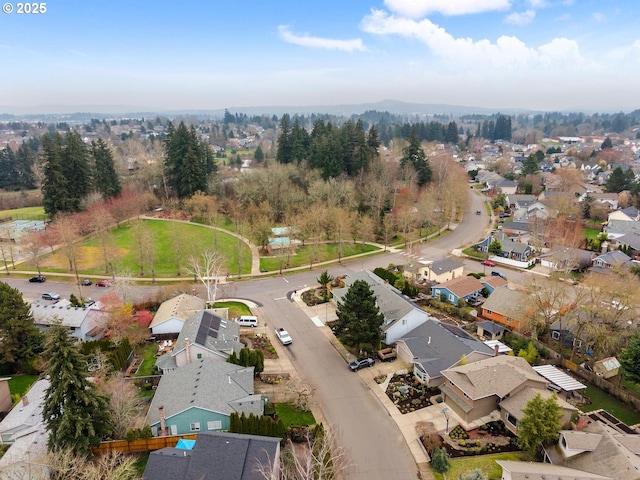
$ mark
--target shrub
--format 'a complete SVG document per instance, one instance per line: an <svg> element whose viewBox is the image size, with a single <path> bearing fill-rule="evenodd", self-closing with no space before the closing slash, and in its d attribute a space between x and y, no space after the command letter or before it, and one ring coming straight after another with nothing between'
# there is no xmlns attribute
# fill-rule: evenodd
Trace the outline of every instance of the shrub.
<svg viewBox="0 0 640 480"><path fill-rule="evenodd" d="M464 447L466 447L466 440L462 439L458 441L458 445Z"/></svg>

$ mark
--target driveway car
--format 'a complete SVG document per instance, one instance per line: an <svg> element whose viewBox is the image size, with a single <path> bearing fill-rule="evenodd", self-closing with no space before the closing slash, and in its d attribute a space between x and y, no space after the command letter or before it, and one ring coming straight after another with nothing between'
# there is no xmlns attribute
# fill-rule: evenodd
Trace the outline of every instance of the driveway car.
<svg viewBox="0 0 640 480"><path fill-rule="evenodd" d="M375 359L371 357L360 357L349 363L349 368L354 372L362 368L372 367L375 363Z"/></svg>
<svg viewBox="0 0 640 480"><path fill-rule="evenodd" d="M506 280L506 276L502 273L494 270L494 271L491 272L492 277L493 276L497 276L502 278Z"/></svg>
<svg viewBox="0 0 640 480"><path fill-rule="evenodd" d="M281 327L275 330L275 333L278 338L283 345L289 345L292 343L292 339L288 332L283 328Z"/></svg>
<svg viewBox="0 0 640 480"><path fill-rule="evenodd" d="M101 280L99 281L94 284L98 287L109 287L110 285L110 281L108 280Z"/></svg>
<svg viewBox="0 0 640 480"><path fill-rule="evenodd" d="M60 300L60 295L52 292L47 292L42 294L42 299L47 300Z"/></svg>
<svg viewBox="0 0 640 480"><path fill-rule="evenodd" d="M80 281L79 284L83 286L89 286L93 284L94 283L90 280L88 279L84 279Z"/></svg>
<svg viewBox="0 0 640 480"><path fill-rule="evenodd" d="M496 263L490 260L485 260L481 262L481 264L487 266L491 267L495 267L496 265Z"/></svg>
<svg viewBox="0 0 640 480"><path fill-rule="evenodd" d="M37 275L30 278L29 277L29 282L34 283L44 283L46 280L45 276L41 275Z"/></svg>

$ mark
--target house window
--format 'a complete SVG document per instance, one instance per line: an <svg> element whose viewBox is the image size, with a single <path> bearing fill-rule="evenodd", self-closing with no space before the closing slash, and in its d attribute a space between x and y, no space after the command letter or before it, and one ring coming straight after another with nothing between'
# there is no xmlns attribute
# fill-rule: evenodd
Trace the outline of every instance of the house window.
<svg viewBox="0 0 640 480"><path fill-rule="evenodd" d="M203 358L203 354L201 353L197 353L197 359L201 359Z"/></svg>
<svg viewBox="0 0 640 480"><path fill-rule="evenodd" d="M195 432L200 431L200 423L198 422L193 422L195 423L190 423L190 431Z"/></svg>
<svg viewBox="0 0 640 480"><path fill-rule="evenodd" d="M152 429L152 436L154 436L154 437L158 436L158 428L157 426L153 426Z"/></svg>
<svg viewBox="0 0 640 480"><path fill-rule="evenodd" d="M439 296L440 298L441 291L439 289L435 289L434 292L434 297L438 298Z"/></svg>
<svg viewBox="0 0 640 480"><path fill-rule="evenodd" d="M170 431L171 435L177 435L178 433L177 425L170 425Z"/></svg>
<svg viewBox="0 0 640 480"><path fill-rule="evenodd" d="M492 315L494 313L490 310L485 310L487 316L488 315Z"/></svg>
<svg viewBox="0 0 640 480"><path fill-rule="evenodd" d="M222 428L222 422L220 421L208 421L207 424L207 429L210 430L221 430Z"/></svg>
<svg viewBox="0 0 640 480"><path fill-rule="evenodd" d="M453 303L454 301L454 296L453 294L449 294L449 302Z"/></svg>
<svg viewBox="0 0 640 480"><path fill-rule="evenodd" d="M560 338L560 332L558 331L552 331L552 333L551 335L553 340L554 340L558 341Z"/></svg>
<svg viewBox="0 0 640 480"><path fill-rule="evenodd" d="M518 422L517 418L512 415L513 414L508 413L506 416L506 419L508 423L517 428L517 424Z"/></svg>

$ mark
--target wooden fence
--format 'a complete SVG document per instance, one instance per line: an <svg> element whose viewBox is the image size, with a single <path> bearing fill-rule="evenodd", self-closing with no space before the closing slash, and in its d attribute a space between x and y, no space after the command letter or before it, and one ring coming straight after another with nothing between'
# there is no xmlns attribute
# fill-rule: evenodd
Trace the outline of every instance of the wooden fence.
<svg viewBox="0 0 640 480"><path fill-rule="evenodd" d="M93 454L100 454L113 452L126 453L135 453L151 451L169 447L174 447L180 439L197 440L197 434L186 434L184 435L178 435L158 437L154 437L146 439L138 439L130 442L126 440L107 441L101 442L99 446L92 448Z"/></svg>

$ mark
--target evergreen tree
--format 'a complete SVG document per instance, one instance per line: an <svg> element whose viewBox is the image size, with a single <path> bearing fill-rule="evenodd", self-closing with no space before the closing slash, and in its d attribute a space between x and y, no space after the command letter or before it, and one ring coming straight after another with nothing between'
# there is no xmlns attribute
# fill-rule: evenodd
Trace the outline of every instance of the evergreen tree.
<svg viewBox="0 0 640 480"><path fill-rule="evenodd" d="M527 405L523 411L524 415L522 419L518 421L518 442L520 447L526 451L533 452L541 446L557 440L560 427L560 420L562 417L562 413L554 395L544 400L538 393Z"/></svg>
<svg viewBox="0 0 640 480"><path fill-rule="evenodd" d="M445 135L445 142L449 143L456 144L458 143L459 137L458 128L456 122L450 122L447 126L447 127Z"/></svg>
<svg viewBox="0 0 640 480"><path fill-rule="evenodd" d="M331 329L338 338L347 345L355 347L359 350L364 346L371 350L377 349L382 339L381 327L384 322L384 317L376 304L376 297L365 280L356 280L349 288L342 301L339 302L337 310L337 320L331 323Z"/></svg>
<svg viewBox="0 0 640 480"><path fill-rule="evenodd" d="M24 301L19 290L13 288L4 282L0 282L0 342L2 346L0 350L0 365L9 364L12 372L18 373L33 370L33 362L42 351L43 337L40 331L34 324L30 311L30 306Z"/></svg>
<svg viewBox="0 0 640 480"><path fill-rule="evenodd" d="M49 435L48 444L49 451L70 449L80 456L91 456L91 447L99 444L101 440L109 435L111 430L111 421L108 408L108 399L98 394L95 385L87 379L87 361L69 335L69 330L58 323L50 327L47 335L45 355L48 365L46 370L50 383L46 391L42 415Z"/></svg>
<svg viewBox="0 0 640 480"><path fill-rule="evenodd" d="M62 151L62 157L64 173L67 181L67 186L69 190L68 195L70 203L69 207L71 211L81 211L82 201L90 191L92 186L92 178L91 165L89 161L89 152L79 133L72 131L68 131L64 140L64 148Z"/></svg>
<svg viewBox="0 0 640 480"><path fill-rule="evenodd" d="M611 174L608 179L605 186L607 192L618 193L622 192L624 190L632 189L635 184L635 178L632 170L628 169L625 173L620 167L616 167Z"/></svg>
<svg viewBox="0 0 640 480"><path fill-rule="evenodd" d="M401 166L412 164L418 175L418 179L417 182L419 186L423 186L431 180L432 172L424 151L421 147L418 139L416 127L412 127L409 138L409 144L403 149L403 156L401 160Z"/></svg>
<svg viewBox="0 0 640 480"><path fill-rule="evenodd" d="M263 161L264 159L264 153L261 147L262 146L258 146L255 151L254 153L254 157L255 161L259 163Z"/></svg>
<svg viewBox="0 0 640 480"><path fill-rule="evenodd" d="M281 119L279 127L281 132L278 138L278 147L276 157L276 161L283 164L291 163L293 160L293 153L292 130L290 123L290 118L288 114L284 114Z"/></svg>
<svg viewBox="0 0 640 480"><path fill-rule="evenodd" d="M601 150L613 148L613 145L611 139L607 136L603 142L602 143L600 148Z"/></svg>
<svg viewBox="0 0 640 480"><path fill-rule="evenodd" d="M45 212L52 217L61 212L71 211L71 202L69 198L69 185L65 174L64 161L62 155L63 139L57 131L53 136L47 134L43 138L43 156L44 174L42 183L43 205Z"/></svg>
<svg viewBox="0 0 640 480"><path fill-rule="evenodd" d="M431 462L431 466L434 471L441 474L444 473L450 469L450 461L447 454L445 449L440 447L436 447L432 453Z"/></svg>
<svg viewBox="0 0 640 480"><path fill-rule="evenodd" d="M529 154L522 164L522 175L524 176L537 173L539 171L538 158L533 154Z"/></svg>
<svg viewBox="0 0 640 480"><path fill-rule="evenodd" d="M120 194L122 189L119 177L116 171L112 152L106 143L101 138L91 143L91 152L95 165L95 184L96 190L102 194L103 198L116 197Z"/></svg>
<svg viewBox="0 0 640 480"><path fill-rule="evenodd" d="M640 336L636 334L631 336L628 347L623 349L622 350L619 355L619 360L624 370L625 377L630 379L636 383L640 383Z"/></svg>

